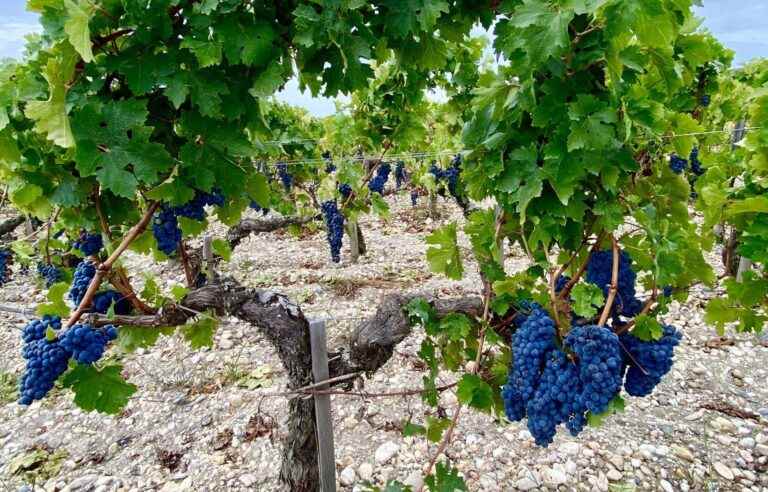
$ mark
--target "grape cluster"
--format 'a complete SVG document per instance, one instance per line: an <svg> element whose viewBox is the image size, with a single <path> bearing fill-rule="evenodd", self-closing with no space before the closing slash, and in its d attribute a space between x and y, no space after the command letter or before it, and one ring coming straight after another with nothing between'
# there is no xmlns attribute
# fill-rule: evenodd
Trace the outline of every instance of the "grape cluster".
<svg viewBox="0 0 768 492"><path fill-rule="evenodd" d="M96 273L96 269L93 263L89 261L83 261L76 268L69 293L69 298L75 305L79 305L85 294L91 281Z"/></svg>
<svg viewBox="0 0 768 492"><path fill-rule="evenodd" d="M669 371L673 364L674 350L682 338L682 334L676 330L674 326L664 325L661 339L650 341L641 340L630 333L622 335L620 339L625 351L624 365L628 367L625 382L625 389L629 395L641 397L649 395L661 380Z"/></svg>
<svg viewBox="0 0 768 492"><path fill-rule="evenodd" d="M279 163L275 166L278 172L278 176L282 183L284 188L288 192L290 192L293 182L293 176L288 172L288 168L287 164L283 163Z"/></svg>
<svg viewBox="0 0 768 492"><path fill-rule="evenodd" d="M418 193L416 190L412 190L410 194L411 202L413 207L415 207L417 204L419 194Z"/></svg>
<svg viewBox="0 0 768 492"><path fill-rule="evenodd" d="M194 198L183 205L173 208L174 213L178 216L183 216L194 220L201 221L205 218L205 206L221 206L225 203L225 199L222 193L218 190L214 189L211 193L196 191Z"/></svg>
<svg viewBox="0 0 768 492"><path fill-rule="evenodd" d="M711 99L710 95L706 94L705 94L700 97L700 103L703 107L707 107L710 105Z"/></svg>
<svg viewBox="0 0 768 492"><path fill-rule="evenodd" d="M335 172L337 168L336 167L331 158L331 154L330 151L326 151L322 154L322 158L326 160L326 163L325 172L329 174Z"/></svg>
<svg viewBox="0 0 768 492"><path fill-rule="evenodd" d="M114 304L114 313L120 315L125 315L130 314L132 307L130 302L118 292L113 290L107 290L96 294L93 299L92 306L92 311L98 313L106 314L111 306Z"/></svg>
<svg viewBox="0 0 768 492"><path fill-rule="evenodd" d="M705 171L699 158L699 151L698 147L693 147L689 157L690 162L691 166L691 171L697 176L701 176Z"/></svg>
<svg viewBox="0 0 768 492"><path fill-rule="evenodd" d="M71 352L66 349L58 339L50 341L43 337L25 343L21 353L26 361L25 371L21 379L19 389L20 394L19 403L23 405L30 405L33 401L42 399L53 387L56 380L67 370Z"/></svg>
<svg viewBox="0 0 768 492"><path fill-rule="evenodd" d="M579 378L583 386L582 398L585 408L596 415L606 411L609 403L621 389L622 381L622 361L620 344L617 335L607 328L593 325L573 327L564 340L564 346L572 350L577 356L579 360Z"/></svg>
<svg viewBox="0 0 768 492"><path fill-rule="evenodd" d="M535 392L539 382L541 368L549 351L555 348L555 328L554 323L547 313L539 307L535 307L514 334L512 344L513 360L507 383L502 390L508 418L514 421L520 421L525 415L525 408Z"/></svg>
<svg viewBox="0 0 768 492"><path fill-rule="evenodd" d="M46 288L63 279L63 275L62 271L53 265L41 262L37 263L37 272L45 281Z"/></svg>
<svg viewBox="0 0 768 492"><path fill-rule="evenodd" d="M36 319L31 321L23 328L22 337L24 343L30 343L41 339L46 338L46 333L49 328L55 331L61 329L61 319L57 316L44 315L42 319Z"/></svg>
<svg viewBox="0 0 768 492"><path fill-rule="evenodd" d="M4 249L0 249L0 286L1 286L10 280L10 266L12 259L12 254L10 250Z"/></svg>
<svg viewBox="0 0 768 492"><path fill-rule="evenodd" d="M564 423L574 436L581 432L586 422L583 389L576 365L568 360L567 356L561 350L551 350L547 355L546 360L539 384L533 397L527 406L528 428L534 438L537 445L545 447L552 442L559 424Z"/></svg>
<svg viewBox="0 0 768 492"><path fill-rule="evenodd" d="M405 169L405 165L404 161L400 160L396 162L395 171L396 189L399 190L403 184L405 184L407 178Z"/></svg>
<svg viewBox="0 0 768 492"><path fill-rule="evenodd" d="M261 211L263 215L267 215L269 212L269 208L264 208L259 205L256 201L251 200L249 207L254 210L258 212Z"/></svg>
<svg viewBox="0 0 768 492"><path fill-rule="evenodd" d="M384 187L389 177L391 171L391 167L389 163L383 163L376 169L376 175L370 181L368 184L369 190L372 192L376 192L380 194L383 194Z"/></svg>
<svg viewBox="0 0 768 492"><path fill-rule="evenodd" d="M563 275L559 275L556 280L555 289L556 293L560 293L565 287L568 283L571 280L569 276Z"/></svg>
<svg viewBox="0 0 768 492"><path fill-rule="evenodd" d="M60 338L60 344L78 363L85 364L91 364L99 360L103 355L106 347L109 342L117 338L117 328L110 324L102 329L96 329L92 326L88 324L77 324L64 333Z"/></svg>
<svg viewBox="0 0 768 492"><path fill-rule="evenodd" d="M344 217L339 211L335 200L330 200L322 203L321 208L324 215L327 232L327 238L330 248L332 261L336 263L340 263L340 255L342 244L344 221Z"/></svg>
<svg viewBox="0 0 768 492"><path fill-rule="evenodd" d="M669 161L669 166L672 171L676 174L680 174L686 169L687 165L687 159L682 158L675 154L671 154Z"/></svg>
<svg viewBox="0 0 768 492"><path fill-rule="evenodd" d="M631 269L632 259L626 251L621 251L619 257L617 292L612 308L613 313L633 317L640 311L642 304L635 296L635 289L636 273ZM605 250L592 253L587 266L586 280L602 289L607 298L611 283L613 262L613 254L611 250Z"/></svg>
<svg viewBox="0 0 768 492"><path fill-rule="evenodd" d="M154 216L152 227L153 234L157 242L158 248L165 254L169 256L173 254L177 249L182 238L182 234L178 224L178 219L174 208L163 205L159 213Z"/></svg>
<svg viewBox="0 0 768 492"><path fill-rule="evenodd" d="M346 183L345 183L338 185L338 190L340 194L344 200L348 199L349 197L352 193L352 189L350 185Z"/></svg>
<svg viewBox="0 0 768 492"><path fill-rule="evenodd" d="M79 236L78 240L72 245L77 249L81 251L84 256L91 256L97 254L103 247L103 240L101 234L91 234L85 231L82 231Z"/></svg>

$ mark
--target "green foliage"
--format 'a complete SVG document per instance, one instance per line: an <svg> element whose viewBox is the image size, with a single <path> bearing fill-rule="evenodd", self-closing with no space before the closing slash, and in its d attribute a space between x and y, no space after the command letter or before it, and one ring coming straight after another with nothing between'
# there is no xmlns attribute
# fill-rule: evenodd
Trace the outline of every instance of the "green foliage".
<svg viewBox="0 0 768 492"><path fill-rule="evenodd" d="M66 317L70 311L64 300L69 290L69 284L62 282L54 284L50 287L46 296L50 302L38 305L36 312L39 316L49 315L62 317Z"/></svg>
<svg viewBox="0 0 768 492"><path fill-rule="evenodd" d="M598 308L604 304L605 298L603 294L602 289L593 284L579 283L572 289L571 294L573 301L573 310L576 315L591 319L598 312Z"/></svg>
<svg viewBox="0 0 768 492"><path fill-rule="evenodd" d="M7 404L16 401L18 397L18 378L8 372L0 372L0 404Z"/></svg>
<svg viewBox="0 0 768 492"><path fill-rule="evenodd" d="M219 323L212 312L206 312L201 315L195 320L185 325L181 328L181 332L190 345L191 349L196 349L213 346L213 338Z"/></svg>
<svg viewBox="0 0 768 492"><path fill-rule="evenodd" d="M427 476L425 480L425 484L430 492L444 492L467 491L467 487L463 479L457 469L453 468L450 464L446 464L438 462L435 466L434 474Z"/></svg>
<svg viewBox="0 0 768 492"><path fill-rule="evenodd" d="M78 364L64 375L63 382L64 386L72 389L75 394L74 401L81 408L86 411L96 411L108 414L117 414L124 408L130 398L137 390L136 386L125 381L121 374L123 367L119 365L108 365L99 369L91 365Z"/></svg>
<svg viewBox="0 0 768 492"><path fill-rule="evenodd" d="M452 279L460 279L463 275L463 267L461 257L461 251L457 243L456 223L452 223L435 230L426 238L426 242L430 246L427 252L427 260L432 271L437 273L441 273Z"/></svg>

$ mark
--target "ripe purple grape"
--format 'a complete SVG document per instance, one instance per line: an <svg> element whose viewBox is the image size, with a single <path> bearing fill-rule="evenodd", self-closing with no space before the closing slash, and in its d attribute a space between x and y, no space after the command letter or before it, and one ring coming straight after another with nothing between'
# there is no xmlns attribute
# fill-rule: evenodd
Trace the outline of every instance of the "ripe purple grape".
<svg viewBox="0 0 768 492"><path fill-rule="evenodd" d="M63 279L63 275L62 271L53 265L40 262L37 265L37 272L45 281L46 288Z"/></svg>
<svg viewBox="0 0 768 492"><path fill-rule="evenodd" d="M582 400L585 408L595 414L603 413L608 407L609 402L619 393L622 383L622 361L621 350L618 337L608 328L593 325L573 327L564 340L564 346L575 353L578 358L579 378L583 386Z"/></svg>
<svg viewBox="0 0 768 492"><path fill-rule="evenodd" d="M82 231L79 236L78 240L74 242L73 246L77 249L81 251L84 256L89 256L96 255L103 247L103 240L101 234L91 234L85 231Z"/></svg>
<svg viewBox="0 0 768 492"><path fill-rule="evenodd" d="M88 324L76 324L65 332L59 337L61 341L61 346L72 354L71 356L80 364L91 364L101 359L109 342L113 340L117 337L117 331L115 327L110 324L102 329L97 329Z"/></svg>
<svg viewBox="0 0 768 492"><path fill-rule="evenodd" d="M373 179L372 178L368 185L370 191L380 193L378 194L383 194L384 187L388 179L389 175L391 171L391 167L389 163L383 163L376 169L376 174Z"/></svg>
<svg viewBox="0 0 768 492"><path fill-rule="evenodd" d="M340 253L342 245L342 241L344 230L344 217L339 211L335 200L323 202L321 206L324 217L327 230L327 238L330 248L332 261L336 263L340 263Z"/></svg>
<svg viewBox="0 0 768 492"><path fill-rule="evenodd" d="M687 160L680 157L675 154L671 154L669 161L669 166L672 171L676 174L680 174L686 169L687 165Z"/></svg>
<svg viewBox="0 0 768 492"><path fill-rule="evenodd" d="M118 292L113 290L101 291L94 296L93 302L91 307L93 312L106 314L111 306L114 304L114 313L120 315L126 315L131 313L132 306L128 299Z"/></svg>
<svg viewBox="0 0 768 492"><path fill-rule="evenodd" d="M672 325L664 325L662 337L658 340L648 341L641 340L630 333L622 335L620 339L624 350L624 365L628 367L625 379L624 387L629 395L641 397L649 395L671 368L673 364L674 350L682 338L682 334Z"/></svg>
<svg viewBox="0 0 768 492"><path fill-rule="evenodd" d="M11 271L10 267L13 257L11 251L6 249L0 249L0 286L1 286L10 280Z"/></svg>
<svg viewBox="0 0 768 492"><path fill-rule="evenodd" d="M74 273L73 280L69 292L69 298L75 305L79 305L83 298L96 272L95 265L90 261L86 260L81 262L77 267Z"/></svg>

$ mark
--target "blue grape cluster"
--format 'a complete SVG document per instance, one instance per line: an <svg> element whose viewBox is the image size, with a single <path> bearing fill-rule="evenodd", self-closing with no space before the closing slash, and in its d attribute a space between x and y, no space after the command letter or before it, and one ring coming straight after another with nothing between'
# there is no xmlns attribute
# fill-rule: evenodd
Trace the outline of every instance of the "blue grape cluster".
<svg viewBox="0 0 768 492"><path fill-rule="evenodd" d="M635 290L636 274L632 269L632 259L626 251L620 251L619 261L617 294L612 307L613 313L631 317L637 315L642 307L642 303L637 299ZM602 289L607 298L611 283L613 260L613 254L611 250L596 251L591 255L587 267L586 280Z"/></svg>
<svg viewBox="0 0 768 492"><path fill-rule="evenodd" d="M701 162L699 159L699 151L698 147L693 147L689 157L690 162L691 166L691 170L696 176L700 176L705 173L705 168L703 167Z"/></svg>
<svg viewBox="0 0 768 492"><path fill-rule="evenodd" d="M585 408L595 414L603 413L607 408L609 403L620 391L622 383L622 356L618 336L607 328L593 325L573 327L565 339L564 346L572 350L577 356L579 360L579 377L583 385L582 397Z"/></svg>
<svg viewBox="0 0 768 492"><path fill-rule="evenodd" d="M10 250L4 249L0 249L0 286L1 286L10 280L10 273L11 275L10 265L12 261L12 254Z"/></svg>
<svg viewBox="0 0 768 492"><path fill-rule="evenodd" d="M57 316L44 315L42 319L36 319L29 322L22 330L22 340L26 343L30 343L41 339L46 338L46 333L49 328L55 331L59 330L61 327L61 319Z"/></svg>
<svg viewBox="0 0 768 492"><path fill-rule="evenodd" d="M415 207L417 204L419 194L418 193L416 190L412 190L410 194L411 202L413 207Z"/></svg>
<svg viewBox="0 0 768 492"><path fill-rule="evenodd" d="M58 339L50 341L44 337L25 343L21 353L26 362L25 370L20 382L19 389L20 394L19 403L23 405L29 405L34 401L43 399L53 387L57 379L67 370L71 352L66 349Z"/></svg>
<svg viewBox="0 0 768 492"><path fill-rule="evenodd" d="M45 281L46 288L63 279L63 275L62 271L53 265L41 262L37 263L37 272Z"/></svg>
<svg viewBox="0 0 768 492"><path fill-rule="evenodd" d="M545 310L535 307L525 319L518 330L514 333L512 345L513 359L507 383L502 389L502 394L508 419L518 421L525 417L526 406L534 394L538 386L541 368L549 351L555 348L555 328L554 323Z"/></svg>
<svg viewBox="0 0 768 492"><path fill-rule="evenodd" d="M118 292L114 290L107 290L98 293L94 296L92 306L92 311L98 313L106 314L111 306L114 304L114 313L120 315L125 315L130 314L132 307L128 299L123 296Z"/></svg>
<svg viewBox="0 0 768 492"><path fill-rule="evenodd" d="M344 217L339 211L335 200L330 200L322 203L321 208L324 215L327 232L327 238L330 248L332 261L336 263L340 263L340 255L342 244L344 221Z"/></svg>
<svg viewBox="0 0 768 492"><path fill-rule="evenodd" d="M404 161L400 160L396 162L395 171L396 189L399 190L402 186L402 185L406 183L407 178L405 169L405 165Z"/></svg>
<svg viewBox="0 0 768 492"><path fill-rule="evenodd" d="M153 219L152 230L159 249L165 254L169 256L173 254L177 249L182 237L182 233L178 225L178 220L177 215L173 207L168 207L163 205L159 213L157 213Z"/></svg>
<svg viewBox="0 0 768 492"><path fill-rule="evenodd" d="M560 293L565 287L568 283L571 280L569 276L563 275L559 275L556 280L555 289L556 293Z"/></svg>
<svg viewBox="0 0 768 492"><path fill-rule="evenodd" d="M193 199L183 205L173 208L174 213L178 216L183 216L194 220L201 221L205 218L205 206L222 206L225 202L225 198L219 190L214 189L211 193L196 191Z"/></svg>
<svg viewBox="0 0 768 492"><path fill-rule="evenodd" d="M673 287L671 286L664 286L662 290L662 295L665 297L671 297L673 293Z"/></svg>
<svg viewBox="0 0 768 492"><path fill-rule="evenodd" d="M326 163L325 172L329 174L335 172L337 168L335 164L333 162L331 158L331 155L330 151L326 151L322 154L322 158L326 160Z"/></svg>
<svg viewBox="0 0 768 492"><path fill-rule="evenodd" d="M258 212L261 211L263 215L267 215L269 212L269 208L265 208L260 206L256 201L251 200L249 207L254 210Z"/></svg>
<svg viewBox="0 0 768 492"><path fill-rule="evenodd" d="M669 166L672 171L676 174L680 174L686 169L687 165L687 159L682 158L675 154L671 154L669 161Z"/></svg>
<svg viewBox="0 0 768 492"><path fill-rule="evenodd" d="M349 197L352 193L352 189L350 185L346 183L343 183L338 186L338 190L340 194L344 200L348 199Z"/></svg>
<svg viewBox="0 0 768 492"><path fill-rule="evenodd" d="M97 254L103 247L103 240L101 234L91 234L85 231L82 231L79 236L78 240L72 245L77 249L81 251L84 256L91 256Z"/></svg>
<svg viewBox="0 0 768 492"><path fill-rule="evenodd" d="M288 192L290 192L293 182L293 176L288 172L288 168L287 164L283 163L279 163L275 166L278 172L278 176L282 183L284 188Z"/></svg>
<svg viewBox="0 0 768 492"><path fill-rule="evenodd" d="M92 326L88 324L77 324L64 333L60 338L60 344L78 363L85 364L91 364L101 359L109 342L117 338L117 328L110 324L102 329L96 329Z"/></svg>
<svg viewBox="0 0 768 492"><path fill-rule="evenodd" d="M384 187L389 177L391 170L391 165L388 163L383 163L376 169L376 175L370 181L368 184L369 190L372 192L376 192L380 194L383 194Z"/></svg>
<svg viewBox="0 0 768 492"><path fill-rule="evenodd" d="M707 94L705 94L700 97L700 102L701 106L706 107L710 106L711 100L711 96Z"/></svg>
<svg viewBox="0 0 768 492"><path fill-rule="evenodd" d="M74 273L73 280L69 292L69 298L75 305L79 305L83 298L88 288L88 287L96 272L95 265L89 261L82 261L77 267Z"/></svg>
<svg viewBox="0 0 768 492"><path fill-rule="evenodd" d="M432 161L432 162L429 169L429 173L432 174L436 182L439 182L444 178L443 171L441 168L437 166L437 162L436 161Z"/></svg>
<svg viewBox="0 0 768 492"><path fill-rule="evenodd" d="M628 367L624 386L629 395L641 397L649 395L671 368L673 364L674 350L682 338L682 334L673 326L665 325L661 339L650 341L641 340L630 333L624 334L619 338L624 349L631 357L625 355L624 365Z"/></svg>

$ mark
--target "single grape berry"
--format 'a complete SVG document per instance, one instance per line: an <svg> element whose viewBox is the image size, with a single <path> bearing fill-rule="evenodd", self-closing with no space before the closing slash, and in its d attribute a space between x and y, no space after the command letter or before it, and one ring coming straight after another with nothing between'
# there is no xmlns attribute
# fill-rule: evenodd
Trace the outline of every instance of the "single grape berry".
<svg viewBox="0 0 768 492"><path fill-rule="evenodd" d="M340 263L340 253L342 244L344 221L344 217L340 212L335 201L327 201L322 203L321 207L325 220L327 231L327 238L330 248L332 261L336 263Z"/></svg>
<svg viewBox="0 0 768 492"><path fill-rule="evenodd" d="M74 247L82 252L83 256L89 256L96 255L103 247L103 240L101 234L91 234L85 231L82 231L79 236L78 240L74 243Z"/></svg>

